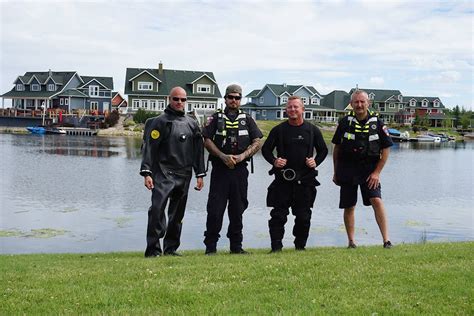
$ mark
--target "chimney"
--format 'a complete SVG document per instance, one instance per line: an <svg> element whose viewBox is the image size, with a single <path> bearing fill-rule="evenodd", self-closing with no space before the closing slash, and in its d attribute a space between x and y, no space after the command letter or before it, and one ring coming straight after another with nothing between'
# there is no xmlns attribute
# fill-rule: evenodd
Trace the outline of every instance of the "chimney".
<svg viewBox="0 0 474 316"><path fill-rule="evenodd" d="M158 71L159 75L162 75L163 73L163 65L161 61L159 62Z"/></svg>
<svg viewBox="0 0 474 316"><path fill-rule="evenodd" d="M285 87L286 89L287 85L286 83L285 83L283 83L283 87Z"/></svg>
<svg viewBox="0 0 474 316"><path fill-rule="evenodd" d="M49 76L52 76L52 72L50 68L49 71Z"/></svg>

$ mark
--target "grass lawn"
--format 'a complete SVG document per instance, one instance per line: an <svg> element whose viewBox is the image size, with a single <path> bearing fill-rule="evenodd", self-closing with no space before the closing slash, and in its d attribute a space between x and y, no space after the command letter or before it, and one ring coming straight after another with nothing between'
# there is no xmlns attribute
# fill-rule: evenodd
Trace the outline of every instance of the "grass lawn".
<svg viewBox="0 0 474 316"><path fill-rule="evenodd" d="M264 139L266 139L271 129L275 126L285 121L277 120L279 121L270 120L264 121L259 120L255 122L257 123L257 125L260 129L264 135ZM327 144L330 144L335 130L329 130L321 128L320 129L321 131L324 139Z"/></svg>
<svg viewBox="0 0 474 316"><path fill-rule="evenodd" d="M473 276L474 242L453 243L403 244L386 251L380 246L360 247L356 249L334 248L313 248L301 253L290 249L278 254L267 254L268 249L255 250L252 255L232 255L222 252L215 256L204 256L202 251L183 251L184 257L165 257L146 259L139 253L0 255L0 314L162 314L166 315L185 314L197 315L204 314L256 314L260 315L277 314L362 314L366 315L403 314L473 315Z"/></svg>

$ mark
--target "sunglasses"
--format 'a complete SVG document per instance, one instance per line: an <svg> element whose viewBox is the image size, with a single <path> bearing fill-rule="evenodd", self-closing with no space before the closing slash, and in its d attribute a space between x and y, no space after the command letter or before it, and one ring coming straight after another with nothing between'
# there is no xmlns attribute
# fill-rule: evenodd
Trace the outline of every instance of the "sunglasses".
<svg viewBox="0 0 474 316"><path fill-rule="evenodd" d="M180 101L184 103L185 102L187 101L187 98L172 97L172 100L176 102Z"/></svg>
<svg viewBox="0 0 474 316"><path fill-rule="evenodd" d="M240 96L227 95L227 96L226 98L230 100L241 100L242 97Z"/></svg>

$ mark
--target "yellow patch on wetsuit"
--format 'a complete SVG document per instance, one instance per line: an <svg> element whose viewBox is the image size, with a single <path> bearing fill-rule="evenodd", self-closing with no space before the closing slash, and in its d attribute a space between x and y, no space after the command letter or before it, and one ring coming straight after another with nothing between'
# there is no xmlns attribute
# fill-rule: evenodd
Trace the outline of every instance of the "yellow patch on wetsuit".
<svg viewBox="0 0 474 316"><path fill-rule="evenodd" d="M160 132L157 130L152 130L151 133L151 137L154 139L158 139L160 136Z"/></svg>

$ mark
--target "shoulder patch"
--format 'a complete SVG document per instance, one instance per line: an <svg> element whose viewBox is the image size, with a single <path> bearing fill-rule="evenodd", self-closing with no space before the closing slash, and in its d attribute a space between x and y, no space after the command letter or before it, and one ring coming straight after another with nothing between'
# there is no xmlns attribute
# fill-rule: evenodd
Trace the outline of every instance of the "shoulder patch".
<svg viewBox="0 0 474 316"><path fill-rule="evenodd" d="M208 118L207 116L207 121L205 125L205 126L209 126L212 122L213 120L213 116L209 116Z"/></svg>
<svg viewBox="0 0 474 316"><path fill-rule="evenodd" d="M382 128L384 132L388 137L389 135L389 134L387 126L384 125Z"/></svg>
<svg viewBox="0 0 474 316"><path fill-rule="evenodd" d="M155 140L159 138L160 137L160 133L159 131L154 129L153 131L152 129L150 136L151 134L152 139L156 139Z"/></svg>

